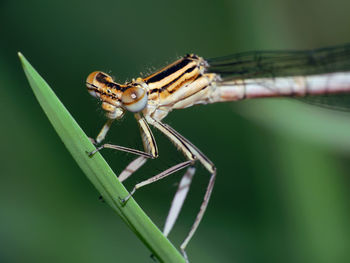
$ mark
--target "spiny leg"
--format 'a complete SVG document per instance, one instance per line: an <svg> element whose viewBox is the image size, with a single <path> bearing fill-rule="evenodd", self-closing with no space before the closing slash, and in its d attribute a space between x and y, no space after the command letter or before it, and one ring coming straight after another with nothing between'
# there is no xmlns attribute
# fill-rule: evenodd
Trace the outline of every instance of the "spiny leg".
<svg viewBox="0 0 350 263"><path fill-rule="evenodd" d="M93 156L97 152L104 148L113 149L130 153L148 158L158 158L158 151L156 143L153 135L145 119L138 114L134 115L138 123L144 148L144 151L142 151L135 149L117 145L109 144L104 144L98 147L93 151L89 153L89 156ZM91 138L90 139L94 144L99 143L104 139L111 125L114 120L113 119L109 119L102 128L99 134L95 140Z"/></svg>
<svg viewBox="0 0 350 263"><path fill-rule="evenodd" d="M202 219L208 204L214 184L216 175L216 169L213 163L195 146L180 134L168 125L162 123L150 117L145 119L152 125L158 129L164 134L190 159L199 160L202 164L211 174L204 198L199 211L189 233L180 247L186 261L188 261L187 255L185 249L187 245L197 229Z"/></svg>
<svg viewBox="0 0 350 263"><path fill-rule="evenodd" d="M128 164L128 166L122 171L118 177L119 181L122 182L124 181L140 168L147 160L148 159L143 156L140 156Z"/></svg>
<svg viewBox="0 0 350 263"><path fill-rule="evenodd" d="M112 123L113 123L114 119L108 119L106 123L104 125L96 138L96 143L98 144L103 141L110 128Z"/></svg>
<svg viewBox="0 0 350 263"><path fill-rule="evenodd" d="M100 146L96 148L96 149L89 153L89 156L92 156L97 152L105 148L117 150L130 153L148 158L154 158L154 156L152 154L142 151L135 149L122 146L110 144L104 144Z"/></svg>
<svg viewBox="0 0 350 263"><path fill-rule="evenodd" d="M141 136L143 144L144 150L150 155L152 159L158 157L158 151L156 142L152 133L145 119L138 114L135 114L135 117L138 122L140 129ZM122 182L132 175L135 172L147 161L147 157L149 158L148 156L144 156L142 155L137 158L128 164L128 165L121 173L118 177L121 183Z"/></svg>
<svg viewBox="0 0 350 263"><path fill-rule="evenodd" d="M135 154L140 156L129 163L125 169L119 175L118 179L122 182L132 175L135 172L146 162L147 158L154 158L158 157L158 151L156 143L153 135L145 119L138 114L134 114L140 128L141 137L145 151L142 151L134 149L116 145L108 144L104 144L97 148L89 154L91 156L101 149L106 148L114 149ZM108 131L113 120L108 120L106 124L104 125L97 138L102 138L102 141ZM93 143L94 143L94 139L90 139Z"/></svg>
<svg viewBox="0 0 350 263"><path fill-rule="evenodd" d="M190 187L191 182L196 170L194 166L189 166L185 174L183 176L180 182L174 197L170 208L168 214L165 224L163 232L163 234L167 237L170 232L172 229L177 219L182 207L185 200Z"/></svg>
<svg viewBox="0 0 350 263"><path fill-rule="evenodd" d="M159 180L163 179L168 176L192 164L194 162L191 160L187 160L189 161L182 162L173 166L166 170L154 176L135 185L133 189L129 194L128 196L121 200L123 203L127 202L130 198L136 191L138 189L142 187L155 182Z"/></svg>
<svg viewBox="0 0 350 263"><path fill-rule="evenodd" d="M216 175L216 170L213 174L212 172L203 201L201 205L200 210L197 215L194 223L192 226L190 231L180 247L181 251L183 254L186 261L187 262L188 262L188 258L185 249L198 227L202 219L208 204L214 186Z"/></svg>

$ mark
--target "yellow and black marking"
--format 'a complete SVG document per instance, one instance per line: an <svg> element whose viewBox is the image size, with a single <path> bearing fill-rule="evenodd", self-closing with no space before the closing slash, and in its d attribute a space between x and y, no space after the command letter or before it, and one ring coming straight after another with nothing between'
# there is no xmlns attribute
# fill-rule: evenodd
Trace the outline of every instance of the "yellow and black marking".
<svg viewBox="0 0 350 263"><path fill-rule="evenodd" d="M114 81L111 76L110 76L105 73L98 71L96 71L91 73L88 77L86 81L86 84L88 91L93 92L91 91L98 93L100 96L103 95L110 97L114 99L118 99L120 97L116 94L119 92L123 92L129 87L126 85L121 85L115 82Z"/></svg>
<svg viewBox="0 0 350 263"><path fill-rule="evenodd" d="M156 72L148 77L144 79L145 83L149 86L150 94L154 93L158 93L161 99L166 97L172 94L182 87L187 83L191 82L200 77L203 70L202 61L204 60L193 54L189 54L166 67Z"/></svg>

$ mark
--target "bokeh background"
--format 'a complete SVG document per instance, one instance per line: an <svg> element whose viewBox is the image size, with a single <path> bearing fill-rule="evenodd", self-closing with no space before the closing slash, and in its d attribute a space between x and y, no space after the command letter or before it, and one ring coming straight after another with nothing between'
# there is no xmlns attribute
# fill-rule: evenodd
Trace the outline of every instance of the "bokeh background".
<svg viewBox="0 0 350 263"><path fill-rule="evenodd" d="M89 182L66 150L39 106L25 78L16 54L20 50L46 80L88 135L95 137L105 120L98 104L85 90L85 78L91 71L102 70L111 74L120 82L151 72L184 54L192 52L205 57L212 57L250 50L314 48L350 42L350 1L336 0L192 1L187 0L169 1L81 1L46 1L42 0L20 1L1 0L0 5L0 111L2 122L0 133L1 142L0 219L0 262L153 262L150 253L110 208L98 200L99 194ZM192 107L171 113L165 120L202 150L217 166L218 176L209 207L199 229L187 249L191 262L277 262L306 262L331 263L350 262L350 118L348 113L334 112L285 99L260 100ZM172 177L136 192L135 198L157 225L162 229L181 172ZM209 176L199 165L190 194L170 239L178 246L186 235L197 213ZM125 184L128 190L136 183L184 159L161 134L155 132L160 152L160 159L151 161ZM141 147L137 126L130 114L112 128L107 140L124 146ZM106 150L103 154L117 174L134 156Z"/></svg>

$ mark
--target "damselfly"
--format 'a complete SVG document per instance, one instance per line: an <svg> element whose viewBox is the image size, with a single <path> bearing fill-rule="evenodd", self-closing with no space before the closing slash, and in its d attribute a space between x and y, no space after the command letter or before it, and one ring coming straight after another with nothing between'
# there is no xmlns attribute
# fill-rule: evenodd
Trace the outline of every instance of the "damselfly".
<svg viewBox="0 0 350 263"><path fill-rule="evenodd" d="M182 151L187 160L173 166L143 182L136 184L128 196L123 199L125 203L139 188L164 178L182 169L187 168L185 173L180 182L169 212L163 232L166 237L173 227L185 199L195 172L194 165L197 161L203 165L210 174L209 181L204 198L194 223L187 236L180 247L187 261L185 249L196 230L207 207L214 184L216 173L216 169L213 163L194 145L171 127L161 121L173 110L186 108L196 104L206 104L227 101L233 101L252 98L285 96L294 97L308 97L311 102L328 105L332 98L326 96L339 93L350 93L350 45L304 51L280 51L248 52L220 58L206 60L194 54L187 55L164 68L145 78L138 78L124 84L117 84L108 74L101 72L94 72L89 75L86 82L89 93L102 101L102 107L105 111L108 119L94 142L98 144L103 141L113 121L121 119L126 111L133 112L140 128L144 151L138 150L117 145L105 144L97 148L92 154L103 148L110 148L132 153L138 155L122 172L118 177L120 181L124 181L142 166L149 159L158 158L157 144L150 129L149 124L164 134L176 147ZM350 107L343 99L343 104L333 106ZM323 95L322 99L318 96L313 99L312 95Z"/></svg>

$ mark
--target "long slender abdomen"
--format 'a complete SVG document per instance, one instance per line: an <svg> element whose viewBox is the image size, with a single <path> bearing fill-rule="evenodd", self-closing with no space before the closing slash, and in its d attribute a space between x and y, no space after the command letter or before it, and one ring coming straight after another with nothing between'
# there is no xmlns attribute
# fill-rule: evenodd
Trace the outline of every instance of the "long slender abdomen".
<svg viewBox="0 0 350 263"><path fill-rule="evenodd" d="M336 72L338 73L333 73L305 76L293 76L287 77L265 78L240 80L222 81L216 83L216 87L212 95L212 102L233 101L251 98L272 97L294 96L299 97L310 95L349 93L350 91L350 72Z"/></svg>

